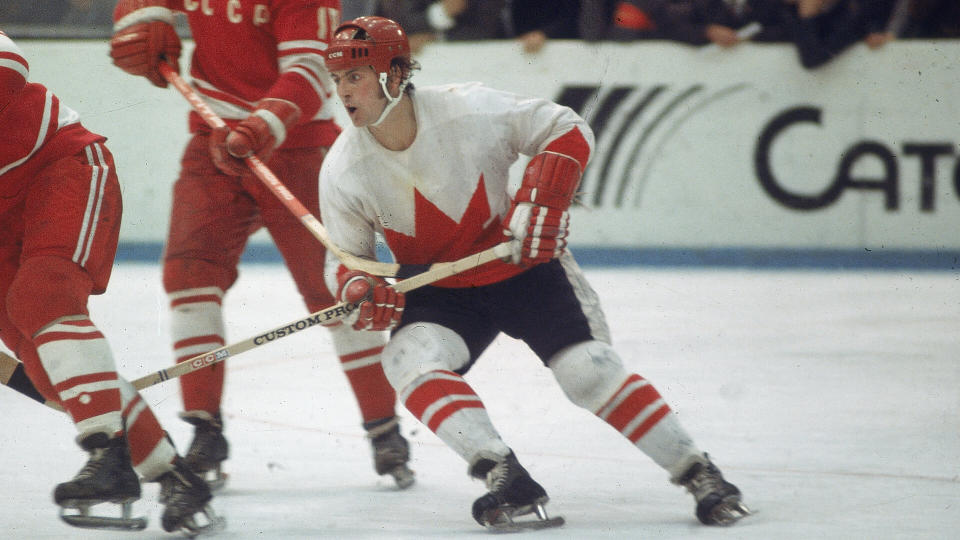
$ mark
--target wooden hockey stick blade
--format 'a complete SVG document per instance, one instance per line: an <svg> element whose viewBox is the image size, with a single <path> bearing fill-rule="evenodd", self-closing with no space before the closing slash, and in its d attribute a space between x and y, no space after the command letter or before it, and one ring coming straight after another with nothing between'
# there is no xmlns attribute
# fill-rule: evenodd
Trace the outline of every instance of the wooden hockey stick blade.
<svg viewBox="0 0 960 540"><path fill-rule="evenodd" d="M343 302L310 314L304 317L240 342L224 346L188 359L169 368L160 370L137 379L130 382L138 391L165 381L185 375L223 361L228 358L261 346L308 328L341 320L345 318L356 308L355 304ZM397 282L391 286L398 291L404 293L465 271L478 267L491 261L509 256L510 252L510 242L504 242L480 252L452 262L435 265L425 272Z"/></svg>
<svg viewBox="0 0 960 540"><path fill-rule="evenodd" d="M301 222L342 264L352 270L358 270L371 274L386 277L396 277L401 265L368 260L342 250L332 241L327 230L313 214L294 196L271 170L257 156L250 156L244 160L251 171ZM163 77L181 93L206 123L212 128L219 128L227 125L202 99L176 71L166 63L161 62L159 70Z"/></svg>
<svg viewBox="0 0 960 540"><path fill-rule="evenodd" d="M46 400L43 396L36 388L25 372L24 364L12 356L0 351L0 383L38 402L46 405L58 411L64 411L58 403Z"/></svg>

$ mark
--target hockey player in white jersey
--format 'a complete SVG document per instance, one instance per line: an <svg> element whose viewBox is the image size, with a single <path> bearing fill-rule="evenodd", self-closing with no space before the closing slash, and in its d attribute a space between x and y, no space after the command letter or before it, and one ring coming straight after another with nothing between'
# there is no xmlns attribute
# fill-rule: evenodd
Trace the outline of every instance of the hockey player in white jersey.
<svg viewBox="0 0 960 540"><path fill-rule="evenodd" d="M669 473L670 480L693 493L698 520L709 525L729 525L749 513L738 490L696 445L654 387L639 375L627 372L611 341L598 299L566 247L569 208L592 149L593 135L586 123L570 109L551 102L494 90L475 83L416 88L409 83L414 64L404 30L388 18L362 17L340 25L326 54L327 66L353 125L336 140L319 174L321 211L332 240L345 251L374 260L376 234L382 234L398 263L416 265L452 261L510 239L514 248L511 260L493 262L407 293L397 293L381 279L328 261L326 279L341 301L360 302L353 328L393 331L381 358L385 374L407 409L468 463L468 475L485 480L489 491L473 503L472 516L483 526L496 529L540 528L562 524L562 518L548 518L544 508L549 498L493 426L482 402L463 376L500 332L524 341L551 371L568 398L612 426ZM508 190L508 170L521 154L533 156L512 199Z"/></svg>

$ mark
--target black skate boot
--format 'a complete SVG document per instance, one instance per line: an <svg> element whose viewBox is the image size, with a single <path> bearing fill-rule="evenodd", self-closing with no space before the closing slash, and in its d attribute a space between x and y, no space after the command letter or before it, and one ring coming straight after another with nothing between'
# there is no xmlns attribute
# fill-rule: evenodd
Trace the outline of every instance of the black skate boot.
<svg viewBox="0 0 960 540"><path fill-rule="evenodd" d="M724 479L720 471L709 459L709 455L705 454L693 462L681 476L673 482L683 486L693 495L697 503L696 514L701 523L708 525L730 525L750 514L750 510L741 502L741 494L738 488Z"/></svg>
<svg viewBox="0 0 960 540"><path fill-rule="evenodd" d="M398 421L395 417L386 420L376 421L363 424L371 441L375 469L378 475L390 474L400 489L406 489L415 483L414 473L407 465L410 459L409 444L400 433Z"/></svg>
<svg viewBox="0 0 960 540"><path fill-rule="evenodd" d="M229 450L228 443L223 434L223 423L219 412L213 415L203 411L191 411L179 414L181 418L195 427L194 437L184 459L191 471L198 475L205 480L212 490L217 490L223 487L227 479L227 475L222 470L222 462L228 458Z"/></svg>
<svg viewBox="0 0 960 540"><path fill-rule="evenodd" d="M147 525L147 518L131 518L132 503L140 498L141 492L139 479L132 467L125 436L110 438L106 433L95 433L79 441L80 446L90 454L89 460L72 480L57 485L54 491L54 502L61 507L60 517L67 523L76 527L123 530L143 530ZM122 517L109 517L89 514L90 507L105 502L120 504L122 509ZM67 512L75 509L77 513Z"/></svg>
<svg viewBox="0 0 960 540"><path fill-rule="evenodd" d="M471 465L468 472L472 477L485 480L489 492L473 502L472 513L476 521L488 529L505 532L562 526L565 520L561 517L548 518L544 505L550 500L543 487L533 480L512 451L504 458L497 456L493 459L482 457ZM536 519L518 521L513 518L536 513Z"/></svg>
<svg viewBox="0 0 960 540"><path fill-rule="evenodd" d="M225 520L217 515L209 505L212 495L209 486L201 477L193 473L183 458L177 456L172 464L172 469L154 480L160 484L160 493L159 500L165 507L162 516L162 528L168 532L182 531L189 536L194 536L222 530L225 526ZM204 519L196 519L202 514Z"/></svg>

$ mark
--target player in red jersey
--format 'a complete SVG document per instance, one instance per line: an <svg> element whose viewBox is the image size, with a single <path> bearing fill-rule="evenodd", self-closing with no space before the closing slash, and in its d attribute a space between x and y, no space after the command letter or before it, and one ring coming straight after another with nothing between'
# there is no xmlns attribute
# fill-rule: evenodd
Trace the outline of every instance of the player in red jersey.
<svg viewBox="0 0 960 540"><path fill-rule="evenodd" d="M138 474L148 481L160 482L165 506L162 523L164 530L196 532L220 522L208 505L212 495L202 480L191 472L166 435L156 417L131 384L119 375L107 340L89 316L88 296L106 291L117 246L122 206L117 174L104 138L83 128L78 115L41 84L29 82L29 66L18 46L0 31L0 167L0 338L23 362L29 378L47 400L60 404L76 425L78 444L89 453L89 461L74 479L57 485L53 495L65 522L82 527L136 529L146 527L146 519L129 517L130 504L141 496ZM91 505L114 501L124 506L123 518L89 514ZM211 523L201 526L194 516L204 512Z"/></svg>
<svg viewBox="0 0 960 540"><path fill-rule="evenodd" d="M337 0L275 0L268 2L211 2L191 0L120 0L116 7L111 54L117 66L162 87L167 84L157 70L162 59L177 69L181 43L173 28L174 12L186 13L195 46L189 69L194 88L230 128L212 132L195 112L190 115L191 138L182 156L180 176L175 185L173 205L164 257L164 286L170 300L174 354L178 362L225 345L222 298L236 280L238 263L249 235L265 226L281 253L311 313L336 303L323 280L325 249L281 202L248 171L243 158L252 154L262 159L304 205L319 216L316 181L324 155L340 132L331 112L331 91L322 55L339 20L340 4ZM396 394L383 375L379 357L386 340L382 333L362 333L339 323L328 328L343 369L357 399L364 426L372 443L377 474L392 474L401 488L413 483L407 442L400 434L395 412ZM198 473L212 472L221 481L220 463L229 456L221 412L225 362L183 377L184 419L195 426L195 437L186 458Z"/></svg>

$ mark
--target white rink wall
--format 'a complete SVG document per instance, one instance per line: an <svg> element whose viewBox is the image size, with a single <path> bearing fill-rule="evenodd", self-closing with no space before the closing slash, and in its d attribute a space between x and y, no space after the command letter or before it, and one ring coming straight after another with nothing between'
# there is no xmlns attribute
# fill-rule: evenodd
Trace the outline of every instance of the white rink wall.
<svg viewBox="0 0 960 540"><path fill-rule="evenodd" d="M591 123L599 143L582 185L584 206L574 209L572 245L586 253L610 252L626 261L635 252L699 250L720 253L744 252L893 253L897 259L960 253L960 111L960 41L898 41L876 52L859 45L816 71L803 70L790 45L747 45L731 51L703 50L665 42L616 43L552 42L537 56L524 55L512 42L429 45L418 59L424 67L413 79L418 86L475 79L499 88L554 99L575 108ZM128 76L110 64L106 43L99 41L20 41L31 63L31 79L44 83L81 114L86 126L109 137L124 188L125 210L121 246L160 246L167 226L171 190L186 137L187 103L173 90L154 89L146 80ZM269 242L262 234L254 243Z"/></svg>

